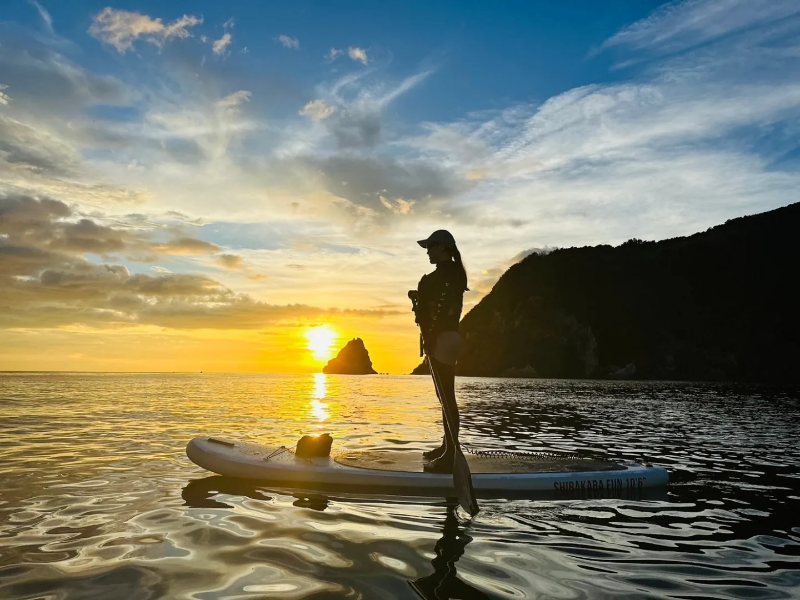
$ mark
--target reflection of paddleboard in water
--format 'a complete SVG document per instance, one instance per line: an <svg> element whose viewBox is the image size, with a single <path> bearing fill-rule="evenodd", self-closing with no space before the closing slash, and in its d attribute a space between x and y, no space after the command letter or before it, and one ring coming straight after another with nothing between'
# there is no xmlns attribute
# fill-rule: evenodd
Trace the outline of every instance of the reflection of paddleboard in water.
<svg viewBox="0 0 800 600"><path fill-rule="evenodd" d="M404 451L346 451L334 456L302 457L287 448L217 438L195 437L186 447L187 456L197 465L224 476L306 487L364 490L369 489L412 495L438 495L442 492L452 491L453 475L423 472L420 453ZM479 493L542 491L611 492L662 487L668 484L668 473L663 467L635 464L622 464L598 460L554 455L484 456L467 454L474 488Z"/></svg>

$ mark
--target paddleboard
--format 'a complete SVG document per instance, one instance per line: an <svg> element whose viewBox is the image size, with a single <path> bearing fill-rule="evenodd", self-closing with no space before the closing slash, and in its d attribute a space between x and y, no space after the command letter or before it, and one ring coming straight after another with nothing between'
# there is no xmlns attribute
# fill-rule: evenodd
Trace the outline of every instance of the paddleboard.
<svg viewBox="0 0 800 600"><path fill-rule="evenodd" d="M301 487L393 491L410 495L439 495L453 490L453 475L424 472L421 453L404 451L348 451L320 458L300 458L291 449L215 437L196 437L187 444L186 453L190 460L201 467L223 476ZM668 471L662 467L636 463L626 464L572 457L546 456L541 458L500 456L477 456L466 454L475 491L495 494L509 492L586 492L611 493L665 487L668 482Z"/></svg>

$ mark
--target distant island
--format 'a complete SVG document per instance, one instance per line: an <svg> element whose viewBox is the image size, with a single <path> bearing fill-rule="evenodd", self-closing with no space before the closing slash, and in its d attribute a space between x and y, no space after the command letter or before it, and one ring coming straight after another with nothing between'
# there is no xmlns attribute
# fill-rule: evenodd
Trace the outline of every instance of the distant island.
<svg viewBox="0 0 800 600"><path fill-rule="evenodd" d="M797 233L800 229L800 202L770 212L733 219L702 233L656 242L632 239L616 247L606 245L564 249L531 254L504 273L490 293L462 319L461 330L466 342L457 366L458 375L573 378L706 380L800 382L800 304L795 288L800 261ZM427 372L422 364L414 372Z"/></svg>
<svg viewBox="0 0 800 600"><path fill-rule="evenodd" d="M347 343L339 352L335 358L331 359L323 369L323 373L330 374L375 374L369 354L362 339L360 338L354 338Z"/></svg>

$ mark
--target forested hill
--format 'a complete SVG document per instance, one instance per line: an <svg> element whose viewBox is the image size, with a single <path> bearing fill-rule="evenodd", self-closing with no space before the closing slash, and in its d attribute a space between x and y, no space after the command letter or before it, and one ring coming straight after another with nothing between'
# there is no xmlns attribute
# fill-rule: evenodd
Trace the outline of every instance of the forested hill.
<svg viewBox="0 0 800 600"><path fill-rule="evenodd" d="M458 364L459 375L618 378L717 380L800 381L800 304L796 290L800 273L800 202L766 213L734 219L699 234L656 242L631 240L617 247L603 246L563 249L544 254L532 254L508 270L485 298L462 319L465 348Z"/></svg>

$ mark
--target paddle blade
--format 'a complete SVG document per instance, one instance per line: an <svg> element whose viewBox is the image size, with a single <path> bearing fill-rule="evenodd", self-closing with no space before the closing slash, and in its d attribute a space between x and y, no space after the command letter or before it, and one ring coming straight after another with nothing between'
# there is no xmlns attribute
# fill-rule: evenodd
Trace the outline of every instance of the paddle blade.
<svg viewBox="0 0 800 600"><path fill-rule="evenodd" d="M466 459L462 452L459 448L455 454L453 468L453 477L455 489L460 506L472 516L475 516L480 510L477 502L472 484L471 473Z"/></svg>

